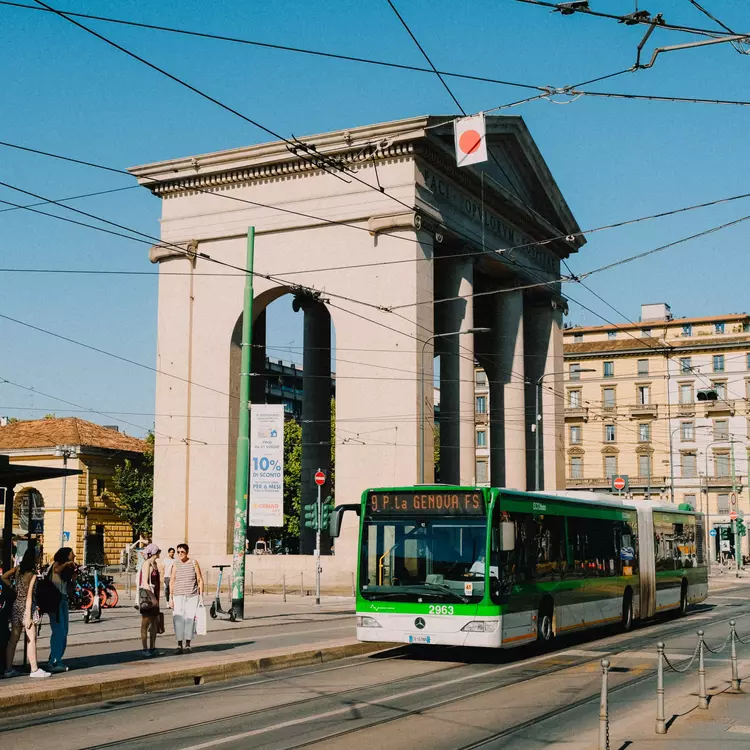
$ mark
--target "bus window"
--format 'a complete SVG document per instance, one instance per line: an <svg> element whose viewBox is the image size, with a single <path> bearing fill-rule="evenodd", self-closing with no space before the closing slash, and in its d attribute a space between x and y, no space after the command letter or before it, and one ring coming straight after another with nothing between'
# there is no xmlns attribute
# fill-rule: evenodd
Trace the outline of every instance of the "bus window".
<svg viewBox="0 0 750 750"><path fill-rule="evenodd" d="M573 517L567 517L568 535L568 553L566 577L606 577L619 575L621 570L619 537L620 535L619 522L604 519Z"/></svg>

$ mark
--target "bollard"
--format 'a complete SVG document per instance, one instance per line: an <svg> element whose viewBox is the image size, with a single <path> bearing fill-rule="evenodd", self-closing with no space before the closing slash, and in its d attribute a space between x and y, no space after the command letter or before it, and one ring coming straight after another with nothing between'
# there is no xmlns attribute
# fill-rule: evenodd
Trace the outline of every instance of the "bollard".
<svg viewBox="0 0 750 750"><path fill-rule="evenodd" d="M354 572L351 573L352 589L352 597L355 597L356 595L355 580L355 576Z"/></svg>
<svg viewBox="0 0 750 750"><path fill-rule="evenodd" d="M602 676L602 680L600 701L599 724L599 739L598 750L609 750L609 732L608 709L608 670L611 663L606 659L601 659Z"/></svg>
<svg viewBox="0 0 750 750"><path fill-rule="evenodd" d="M282 578L282 583L283 601L285 602L287 601L286 592L286 588L285 575L283 575Z"/></svg>
<svg viewBox="0 0 750 750"><path fill-rule="evenodd" d="M657 696L656 725L655 730L657 734L666 734L666 728L664 702L664 689L663 666L663 660L665 645L662 641L657 644Z"/></svg>
<svg viewBox="0 0 750 750"><path fill-rule="evenodd" d="M731 668L732 672L731 689L734 694L740 692L740 682L738 674L738 664L736 650L736 622L732 619L730 622L731 652Z"/></svg>
<svg viewBox="0 0 750 750"><path fill-rule="evenodd" d="M704 660L704 630L698 630L697 632L699 639L699 709L708 709L708 705L706 689L706 678Z"/></svg>

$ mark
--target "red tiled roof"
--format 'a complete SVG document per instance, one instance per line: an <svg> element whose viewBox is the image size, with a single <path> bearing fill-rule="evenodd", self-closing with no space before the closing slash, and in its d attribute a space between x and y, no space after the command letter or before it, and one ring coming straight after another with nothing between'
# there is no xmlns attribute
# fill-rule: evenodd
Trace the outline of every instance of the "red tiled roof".
<svg viewBox="0 0 750 750"><path fill-rule="evenodd" d="M718 322L731 322L748 319L750 315L746 313L733 313L724 315L701 317L674 318L670 320L656 319L633 323L626 323L614 325L572 327L564 329L564 335L600 332L616 330L626 330L681 326L685 324L697 325Z"/></svg>
<svg viewBox="0 0 750 750"><path fill-rule="evenodd" d="M85 446L126 452L143 453L148 449L148 444L144 441L88 421L73 417L67 418L52 418L15 422L0 428L0 452L4 450L53 447L57 445L66 445Z"/></svg>

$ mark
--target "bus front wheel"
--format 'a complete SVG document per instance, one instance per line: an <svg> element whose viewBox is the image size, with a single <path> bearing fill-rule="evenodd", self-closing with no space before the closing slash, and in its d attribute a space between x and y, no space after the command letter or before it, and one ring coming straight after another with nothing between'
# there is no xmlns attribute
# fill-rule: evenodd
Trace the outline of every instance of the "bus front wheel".
<svg viewBox="0 0 750 750"><path fill-rule="evenodd" d="M553 622L554 610L551 605L543 605L540 609L537 616L537 640L540 645L545 646L550 645L554 637L554 631Z"/></svg>

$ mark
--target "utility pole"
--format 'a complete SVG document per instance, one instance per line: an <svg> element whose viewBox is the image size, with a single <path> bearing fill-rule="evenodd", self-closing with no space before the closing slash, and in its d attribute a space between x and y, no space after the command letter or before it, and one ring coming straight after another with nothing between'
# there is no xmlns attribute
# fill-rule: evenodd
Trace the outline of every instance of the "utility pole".
<svg viewBox="0 0 750 750"><path fill-rule="evenodd" d="M241 349L240 390L240 406L236 461L232 580L232 612L237 620L244 620L244 589L246 558L249 461L250 389L253 316L253 279L255 227L249 227L247 237L246 277L245 281Z"/></svg>
<svg viewBox="0 0 750 750"><path fill-rule="evenodd" d="M317 503L316 526L316 546L315 551L316 573L316 605L320 605L320 587L321 569L320 558L321 538L322 516L322 501L321 497L322 491L322 484L317 482ZM319 467L316 477L323 472Z"/></svg>
<svg viewBox="0 0 750 750"><path fill-rule="evenodd" d="M742 563L741 544L741 538L738 532L738 524L736 520L732 522L732 529L734 537L736 566L736 577L740 577L740 571ZM734 442L733 438L730 443L730 451L732 486L732 510L736 510L737 506L737 491L736 480L735 461Z"/></svg>
<svg viewBox="0 0 750 750"><path fill-rule="evenodd" d="M65 521L66 501L67 479L67 472L62 478L61 507L60 525L59 548L65 547ZM68 458L76 455L76 450L74 446L66 445L60 445L55 448L55 456L63 458L63 468L67 469Z"/></svg>

